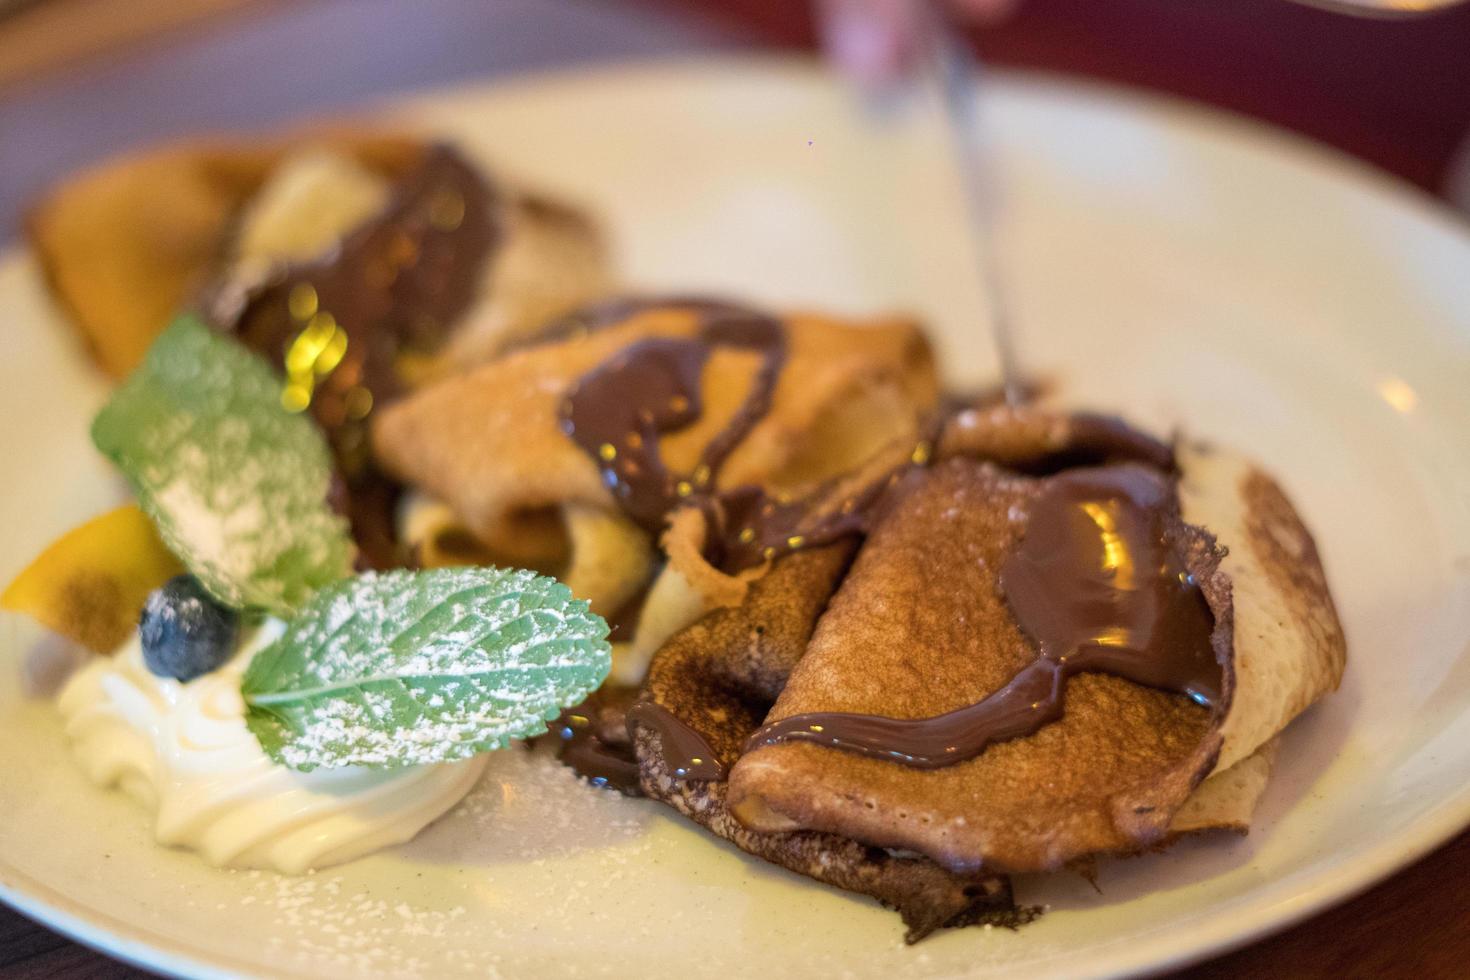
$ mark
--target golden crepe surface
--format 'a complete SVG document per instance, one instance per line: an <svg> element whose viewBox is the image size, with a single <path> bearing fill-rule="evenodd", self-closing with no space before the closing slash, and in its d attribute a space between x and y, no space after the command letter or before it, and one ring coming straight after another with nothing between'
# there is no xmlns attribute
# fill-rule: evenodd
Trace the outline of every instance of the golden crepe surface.
<svg viewBox="0 0 1470 980"><path fill-rule="evenodd" d="M717 610L677 635L657 653L642 696L700 734L725 765L735 763L749 734L758 726L805 647L815 621L848 562L855 543L848 541L782 557L753 585L741 606ZM911 943L937 929L984 922L1014 926L1034 915L1034 910L1015 908L1007 880L989 874L954 874L922 856L897 854L837 835L817 832L759 833L746 828L729 812L725 782L677 777L658 729L639 721L636 715L632 726L643 792L753 855L830 885L874 897L901 914Z"/></svg>
<svg viewBox="0 0 1470 980"><path fill-rule="evenodd" d="M1226 696L1216 717L1181 698L1105 675L1076 676L1067 691L1064 717L1030 736L993 745L974 760L927 772L806 743L764 747L741 758L731 773L730 797L737 812L755 829L821 828L879 845L918 850L955 869L1048 870L1098 853L1138 851L1183 833L1214 827L1243 828L1269 773L1274 735L1295 713L1337 684L1344 648L1311 541L1281 494L1252 468L1254 503L1226 482L1214 496L1211 517L1254 555L1266 540L1289 543L1251 565L1236 561L1237 574L1249 580L1246 620L1261 623L1284 601L1299 614L1282 622L1286 638L1249 635L1241 641L1247 663L1266 664L1276 697L1264 724L1255 724L1195 797L1190 792L1215 768L1224 732L1261 713L1260 683L1233 694L1232 588L1211 537L1198 528L1178 524L1192 570L1216 617L1216 643L1225 649ZM939 442L939 455L952 454L910 491L875 531L818 629L809 650L772 714L772 720L812 710L852 711L898 717L929 717L975 702L1000 687L1035 654L1004 605L994 571L1023 532L1035 481L951 455L997 445L1011 464L1042 471L1066 461L1101 462L1117 440L1088 438L1097 425L1004 408L967 418L961 441L951 428ZM1233 535L1253 522L1270 524L1271 534ZM1185 492L1185 516L1204 509ZM1264 565L1274 560L1282 570L1266 576ZM1151 455L1141 443L1128 452Z"/></svg>
<svg viewBox="0 0 1470 980"><path fill-rule="evenodd" d="M119 378L135 367L153 339L208 281L229 274L235 237L254 200L295 158L316 153L337 157L394 186L421 165L431 145L408 135L322 129L264 139L226 138L183 142L109 160L60 184L34 207L27 222L28 235L51 287L105 371ZM472 311L473 329L465 329L447 354L455 361L484 356L507 339L608 289L608 262L598 232L583 215L538 195L508 188L496 198L503 241L485 272L481 300ZM297 221L301 212L326 211L311 200L285 196L279 216ZM333 183L346 181L340 167L316 188L330 193ZM338 211L343 219L358 214L348 207Z"/></svg>

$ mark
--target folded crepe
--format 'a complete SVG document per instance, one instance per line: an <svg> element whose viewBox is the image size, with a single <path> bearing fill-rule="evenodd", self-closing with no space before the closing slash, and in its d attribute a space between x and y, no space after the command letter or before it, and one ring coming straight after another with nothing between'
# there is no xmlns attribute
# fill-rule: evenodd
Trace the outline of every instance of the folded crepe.
<svg viewBox="0 0 1470 980"><path fill-rule="evenodd" d="M1169 447L1116 418L1092 413L1066 413L1025 405L1017 408L990 400L951 414L934 449L936 460L957 456L991 460L1021 473L1043 473L1078 466L1133 460L1182 471L1179 493L1183 520L1211 531L1225 548L1220 567L1232 581L1232 621L1237 641L1232 655L1236 691L1245 691L1223 725L1221 754L1212 772L1175 815L1167 839L1199 831L1228 829L1244 834L1272 771L1279 739L1271 737L1324 692L1335 689L1343 669L1345 645L1314 543L1279 488L1247 458L1191 441ZM1295 663L1301 676L1295 684L1273 685L1273 662L1254 655L1258 648L1275 648L1278 660ZM1305 577L1304 586L1268 584L1282 574ZM1286 602L1297 606L1289 615L1281 606ZM1254 513L1252 528L1245 525L1247 513Z"/></svg>
<svg viewBox="0 0 1470 980"><path fill-rule="evenodd" d="M758 727L806 648L813 626L856 549L851 540L778 558L766 575L754 582L741 606L717 610L679 634L657 652L641 698L667 712L705 741L716 761L728 767L740 757L745 740ZM1035 913L1014 907L1007 879L988 874L957 874L920 855L894 853L836 834L806 831L763 833L748 829L731 815L724 781L682 778L674 773L679 763L667 754L658 727L643 723L635 712L632 728L642 791L751 854L827 884L875 898L901 913L911 943L937 929L983 922L1015 926Z"/></svg>
<svg viewBox="0 0 1470 980"><path fill-rule="evenodd" d="M1062 717L1029 735L993 743L969 761L927 770L802 741L765 745L744 754L729 772L728 803L743 825L756 832L820 831L923 854L955 873L1047 871L1105 853L1132 853L1162 844L1177 834L1219 827L1243 830L1269 772L1275 737L1285 723L1339 682L1345 646L1311 537L1271 480L1245 461L1184 446L1180 453L1180 508L1168 518L1168 536L1202 592L1215 621L1211 641L1221 668L1220 694L1212 711L1179 696L1102 673L1080 673L1067 686ZM952 428L939 442L943 461L907 482L865 544L767 719L773 721L813 712L851 712L897 718L930 718L979 702L1000 689L1038 656L999 586L999 570L1025 535L1031 508L1054 476L1027 476L961 455ZM967 428L992 431L967 445L1005 443L1011 464L1044 475L1074 463L1153 455L1145 443L1096 438L1093 424L1000 409L989 423L972 418Z"/></svg>
<svg viewBox="0 0 1470 980"><path fill-rule="evenodd" d="M118 378L132 370L161 329L207 285L244 278L239 286L255 285L273 265L309 261L329 255L338 241L373 218L430 155L431 145L411 136L319 129L270 139L224 139L181 143L109 160L60 184L33 208L26 226L47 281L105 371ZM480 358L546 317L587 301L607 288L607 261L598 233L584 216L541 197L497 184L491 218L499 228L498 243L485 265L477 303L465 317L470 329L457 332L450 360L459 364Z"/></svg>
<svg viewBox="0 0 1470 980"><path fill-rule="evenodd" d="M1181 516L1186 522L1208 529L1224 547L1220 568L1232 583L1231 615L1235 642L1231 657L1235 691L1244 691L1222 729L1222 751L1211 774L1181 807L1169 829L1168 838L1205 830L1228 829L1244 834L1274 766L1278 740L1273 736L1324 692L1335 689L1345 664L1345 644L1314 543L1278 486L1246 457L1192 441L1169 447L1114 417L1089 413L1066 413L1026 404L1018 408L990 401L951 414L934 449L938 459L960 456L990 460L1022 473L1046 473L1066 468L1133 460L1180 473ZM1294 684L1274 685L1272 672L1277 662L1292 662L1301 675ZM1306 580L1299 586L1271 580L1284 574ZM1253 651L1274 648L1276 657L1264 660Z"/></svg>
<svg viewBox="0 0 1470 980"><path fill-rule="evenodd" d="M427 387L376 414L372 431L374 454L384 470L447 505L465 529L496 559L557 574L607 616L649 591L639 626L656 623L657 642L642 644L647 650L709 608L741 602L746 584L760 569L738 577L710 566L703 553L703 517L693 508L677 512L665 544L669 571L649 588L656 564L650 533L627 517L605 483L596 459L566 433L560 413L568 395L583 377L642 340L695 337L703 323L700 303L674 301L639 305L592 330L559 334ZM868 462L880 449L905 441L909 453L938 396L930 350L915 327L904 320L849 323L804 313L783 318L789 352L776 382L770 408L734 447L713 482L719 490L755 484L776 495L789 495ZM760 353L735 347L715 345L699 376L704 411L692 424L662 436L659 455L671 472L692 473L707 447L725 432L749 394L763 362Z"/></svg>

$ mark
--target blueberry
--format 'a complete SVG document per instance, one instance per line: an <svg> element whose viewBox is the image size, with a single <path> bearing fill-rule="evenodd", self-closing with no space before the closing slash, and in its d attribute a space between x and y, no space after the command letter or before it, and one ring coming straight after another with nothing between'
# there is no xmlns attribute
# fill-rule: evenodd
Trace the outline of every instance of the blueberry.
<svg viewBox="0 0 1470 980"><path fill-rule="evenodd" d="M212 599L193 575L186 574L175 577L149 595L140 618L139 629L145 664L153 674L186 682L218 668L233 656L239 627L239 615Z"/></svg>

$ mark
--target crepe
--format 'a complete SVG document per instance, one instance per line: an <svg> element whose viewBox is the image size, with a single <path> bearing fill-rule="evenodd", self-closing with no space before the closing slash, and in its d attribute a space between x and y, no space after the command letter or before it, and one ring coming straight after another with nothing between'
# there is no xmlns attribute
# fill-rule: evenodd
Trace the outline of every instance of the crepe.
<svg viewBox="0 0 1470 980"><path fill-rule="evenodd" d="M1226 768L1217 767L1196 789L1173 816L1165 838L1165 843L1182 836L1210 831L1232 831L1241 835L1248 832L1256 806L1268 783L1276 760L1279 739L1273 738L1250 755Z"/></svg>
<svg viewBox="0 0 1470 980"><path fill-rule="evenodd" d="M1343 662L1343 642L1310 538L1275 486L1255 469L1208 471L1186 455L1184 514L1199 521L1206 510L1238 558L1225 560L1210 533L1175 518L1173 533L1214 615L1226 680L1219 710L1213 714L1182 698L1100 673L1079 675L1068 688L1063 718L1031 735L995 744L967 762L927 771L810 744L780 744L757 749L740 759L730 774L730 803L751 830L819 830L924 853L953 871L1047 871L1102 853L1129 853L1159 845L1176 834L1217 827L1243 828L1269 772L1272 738L1297 712L1337 685ZM870 537L770 716L771 720L811 711L852 711L895 717L929 717L978 702L1036 657L997 588L997 571L1024 531L1027 508L1043 486L1038 480L955 456L917 480ZM1279 622L1275 636L1261 628Z"/></svg>
<svg viewBox="0 0 1470 980"><path fill-rule="evenodd" d="M564 527L558 533L566 536L569 561L539 570L557 574L575 595L595 598L598 614L612 617L641 594L656 560L651 540L640 528L618 515L579 503L566 507ZM415 565L422 568L505 565L510 563L469 534L448 506L416 492L406 495L398 519L399 535ZM669 596L649 603L655 610L679 604ZM641 670L633 681L641 680Z"/></svg>
<svg viewBox="0 0 1470 980"><path fill-rule="evenodd" d="M1089 413L1065 413L1028 404L1017 407L991 402L957 411L948 419L934 452L937 458L960 456L990 460L1024 472L1056 471L1070 465L1092 465L1126 459L1141 460L1165 469L1180 468L1185 472L1178 488L1184 520L1220 532L1225 542L1247 542L1233 550L1226 548L1220 567L1232 580L1232 615L1238 632L1243 616L1248 640L1235 650L1236 689L1245 688L1242 705L1260 705L1262 682L1252 650L1266 644L1271 622L1284 621L1272 590L1256 588L1266 564L1315 579L1305 590L1286 588L1280 595L1298 594L1299 623L1285 631L1298 637L1316 633L1312 650L1298 642L1279 651L1284 659L1295 660L1309 676L1296 686L1298 701L1279 707L1244 740L1231 735L1252 712L1246 709L1232 713L1224 729L1222 754L1213 771L1176 814L1167 837L1213 830L1248 831L1251 817L1273 769L1278 739L1262 739L1262 732L1278 731L1307 705L1308 692L1334 689L1342 671L1345 646L1313 542L1281 493L1261 470L1244 457L1190 442L1171 448L1114 417ZM1276 496L1270 507L1257 506L1262 516L1274 514L1275 529L1270 534L1248 534L1243 526L1241 485L1253 481L1258 502ZM1300 541L1294 553L1267 558L1253 556L1278 535Z"/></svg>
<svg viewBox="0 0 1470 980"><path fill-rule="evenodd" d="M1208 712L1179 698L1104 675L1086 674L1071 681L1062 718L1031 736L994 744L974 759L929 772L804 743L756 748L731 772L731 800L737 814L755 829L818 829L842 833L871 843L916 850L955 870L1049 871L1096 852L1129 850L1134 840L1153 841L1213 762L1217 747ZM1002 687L1037 655L1011 616L995 576L1024 531L1024 515L1042 484L971 460L951 459L916 478L873 532L769 719L816 711L843 711L902 718L932 717L979 701ZM1195 538L1191 569L1210 594L1223 584L1213 578L1213 542ZM1213 605L1219 631L1229 634L1228 608Z"/></svg>
<svg viewBox="0 0 1470 980"><path fill-rule="evenodd" d="M26 222L30 240L56 297L71 316L103 369L119 378L139 363L148 346L223 255L225 237L231 221L297 141L188 142L117 158L70 178L37 203ZM348 155L370 171L392 178L413 168L423 148L410 138L349 134L311 136L311 142Z"/></svg>
<svg viewBox="0 0 1470 980"><path fill-rule="evenodd" d="M849 541L780 558L767 574L752 585L742 606L715 611L681 633L658 652L642 696L666 709L705 738L727 765L736 761L749 734L756 728L804 650L817 617L851 557L855 542ZM754 833L731 816L724 782L673 777L659 736L650 727L633 727L642 791L753 855L830 885L874 897L900 913L908 929L906 940L914 942L938 928L985 922L1014 926L1035 913L1014 906L1008 881L989 874L954 874L922 856L897 854L831 833Z"/></svg>
<svg viewBox="0 0 1470 980"><path fill-rule="evenodd" d="M302 261L327 254L335 241L372 216L372 202L383 205L393 188L424 160L430 145L410 136L322 130L262 140L189 141L108 161L57 186L30 214L26 229L51 288L103 369L118 378L132 370L160 330L212 280L238 280L237 292L261 280L278 261ZM606 290L609 264L598 232L584 215L538 195L506 186L496 196L499 245L485 268L479 301L466 316L443 359L420 371L429 374L484 358L519 333Z"/></svg>
<svg viewBox="0 0 1470 980"><path fill-rule="evenodd" d="M626 520L602 479L595 460L563 431L559 412L565 396L582 377L637 341L655 337L694 337L701 315L693 305L676 303L644 309L599 330L525 348L424 389L376 414L372 432L375 455L385 471L448 505L466 529L489 551L512 563L557 573L582 566L610 567L614 560L589 553L596 545L624 548ZM734 449L714 482L721 489L755 483L777 493L797 493L812 483L862 464L895 439L914 440L936 399L937 388L929 349L911 323L893 320L854 324L798 313L785 319L790 351L777 383L771 408ZM705 410L696 422L662 438L662 459L673 472L692 472L706 446L726 427L748 393L761 359L756 353L717 346L700 375ZM663 609L680 608L677 616L645 616L645 621L666 620L658 641L708 608L739 603L748 577L727 576L703 563L699 553L700 529L693 526L665 543L678 579L653 586ZM649 583L654 571L651 557L641 574L602 578L597 591L582 593L605 616ZM571 541L569 514L584 517L582 538ZM590 515L601 515L605 527L597 531ZM674 522L698 520L686 510Z"/></svg>
<svg viewBox="0 0 1470 980"><path fill-rule="evenodd" d="M1067 413L1026 405L1014 406L1002 403L963 408L951 414L943 426L933 452L936 460L958 457L986 460L1020 473L1047 473L1067 468L1124 460L1139 461L1167 471L1175 465L1172 448L1117 418L1093 413Z"/></svg>

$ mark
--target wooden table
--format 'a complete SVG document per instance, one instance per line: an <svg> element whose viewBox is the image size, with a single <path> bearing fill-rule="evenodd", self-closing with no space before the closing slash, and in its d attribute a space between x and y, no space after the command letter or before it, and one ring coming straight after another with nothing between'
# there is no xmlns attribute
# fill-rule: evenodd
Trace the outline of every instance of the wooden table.
<svg viewBox="0 0 1470 980"><path fill-rule="evenodd" d="M324 112L415 86L536 67L752 44L809 45L813 30L799 3L756 0L645 0L644 4L568 4L554 0L501 0L492 7L453 0L192 0L171 4L122 0L140 18L157 14L164 32L124 47L96 29L80 38L67 33L62 9L37 7L15 17L49 18L47 30L35 30L36 19L0 24L0 242L12 234L21 205L53 176L128 145L183 132L262 124L306 112ZM979 39L993 61L1078 71L1177 91L1288 124L1375 161L1433 192L1445 190L1460 140L1470 129L1470 9L1419 25L1362 25L1264 0L1210 4L1157 0L1032 0L1015 21ZM1281 934L1183 972L1190 977L1470 976L1470 834L1465 834L1366 894ZM0 905L0 974L8 978L145 976L40 927ZM341 53L332 71L282 73L279 66L320 64L322 39L332 39ZM73 8L95 26L100 0L46 0ZM18 50L26 51L26 72L12 70ZM1288 71L1288 55L1300 55L1301 72ZM58 36L50 53L35 49ZM15 42L14 24L29 32ZM708 18L691 21L688 7Z"/></svg>

